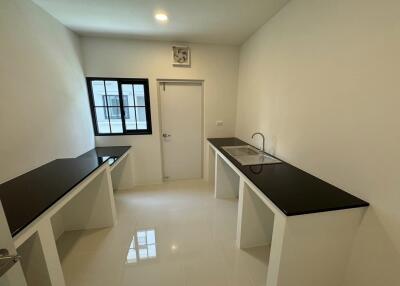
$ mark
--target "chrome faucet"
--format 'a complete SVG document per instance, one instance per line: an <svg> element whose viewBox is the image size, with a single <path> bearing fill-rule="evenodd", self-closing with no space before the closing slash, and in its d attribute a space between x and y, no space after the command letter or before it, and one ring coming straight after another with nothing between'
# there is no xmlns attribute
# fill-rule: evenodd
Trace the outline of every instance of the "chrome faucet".
<svg viewBox="0 0 400 286"><path fill-rule="evenodd" d="M262 152L266 153L265 152L265 137L262 133L258 132L255 132L252 136L253 139L255 135L260 135L262 138Z"/></svg>

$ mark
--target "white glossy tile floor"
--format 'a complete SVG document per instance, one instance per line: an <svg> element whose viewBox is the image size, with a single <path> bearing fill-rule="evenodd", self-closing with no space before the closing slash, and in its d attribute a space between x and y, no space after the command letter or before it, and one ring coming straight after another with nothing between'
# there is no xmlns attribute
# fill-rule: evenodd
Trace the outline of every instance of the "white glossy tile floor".
<svg viewBox="0 0 400 286"><path fill-rule="evenodd" d="M237 210L237 200L223 200L215 199L207 183L203 181L183 181L143 187L130 191L122 191L115 193L118 223L114 228L86 231L74 231L64 233L57 243L67 286L95 285L142 286L196 286L226 286L230 285L257 286L265 286L267 267L268 247L262 247L240 250L235 247L235 241Z"/></svg>

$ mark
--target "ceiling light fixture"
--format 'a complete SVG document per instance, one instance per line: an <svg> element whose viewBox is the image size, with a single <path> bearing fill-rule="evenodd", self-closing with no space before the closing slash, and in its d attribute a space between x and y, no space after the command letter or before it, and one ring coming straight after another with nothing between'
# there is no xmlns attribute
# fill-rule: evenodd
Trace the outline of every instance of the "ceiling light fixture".
<svg viewBox="0 0 400 286"><path fill-rule="evenodd" d="M164 13L158 13L155 15L155 19L161 22L166 22L168 20L168 16Z"/></svg>

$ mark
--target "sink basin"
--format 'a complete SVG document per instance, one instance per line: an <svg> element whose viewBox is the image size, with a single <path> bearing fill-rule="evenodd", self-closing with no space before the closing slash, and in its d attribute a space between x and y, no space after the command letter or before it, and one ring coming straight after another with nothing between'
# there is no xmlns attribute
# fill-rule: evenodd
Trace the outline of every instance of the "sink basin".
<svg viewBox="0 0 400 286"><path fill-rule="evenodd" d="M243 166L250 165L255 165L272 164L281 163L281 161L266 154L257 149L252 146L248 145L243 145L241 146L226 146L222 148Z"/></svg>
<svg viewBox="0 0 400 286"><path fill-rule="evenodd" d="M221 147L226 151L232 156L242 156L255 155L259 155L260 153L261 152L257 149L249 145L245 145L241 146L231 146Z"/></svg>

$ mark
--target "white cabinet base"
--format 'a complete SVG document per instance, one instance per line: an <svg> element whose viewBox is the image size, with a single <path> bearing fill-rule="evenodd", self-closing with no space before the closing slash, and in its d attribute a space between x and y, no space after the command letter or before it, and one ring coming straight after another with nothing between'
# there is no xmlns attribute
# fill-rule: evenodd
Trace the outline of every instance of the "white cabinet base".
<svg viewBox="0 0 400 286"><path fill-rule="evenodd" d="M249 187L243 180L240 181L239 198L237 230L237 246L240 248L247 248L272 244L271 243L274 219L274 214Z"/></svg>
<svg viewBox="0 0 400 286"><path fill-rule="evenodd" d="M65 286L65 282L56 244L56 238L64 232L69 230L88 229L107 227L112 227L116 222L116 212L109 165L103 165L84 180L55 204L47 210L14 238L14 244L18 249L19 254L22 256L22 267L29 286L44 286L48 285L57 286Z"/></svg>
<svg viewBox="0 0 400 286"><path fill-rule="evenodd" d="M270 244L270 249L266 285L271 286L335 286L342 285L353 241L366 209L365 207L292 216L287 216L271 201L239 170L218 150L209 143L209 147L215 154L215 198L231 198L236 196L239 190L239 197L236 244L238 248L247 248Z"/></svg>
<svg viewBox="0 0 400 286"><path fill-rule="evenodd" d="M267 286L283 285L288 286L303 286L316 285L333 286L342 285L354 237L364 214L366 208L354 208L352 209L326 212L286 217L288 218L279 217L275 220L271 248L270 261L267 278Z"/></svg>
<svg viewBox="0 0 400 286"><path fill-rule="evenodd" d="M129 151L117 160L110 168L111 169L112 185L114 191L130 189L134 188L134 179L133 174L134 172L132 164L132 158L133 154Z"/></svg>
<svg viewBox="0 0 400 286"><path fill-rule="evenodd" d="M234 172L232 168L216 153L215 162L215 190L214 194L216 198L237 198L239 194L239 182L240 176L235 172Z"/></svg>

